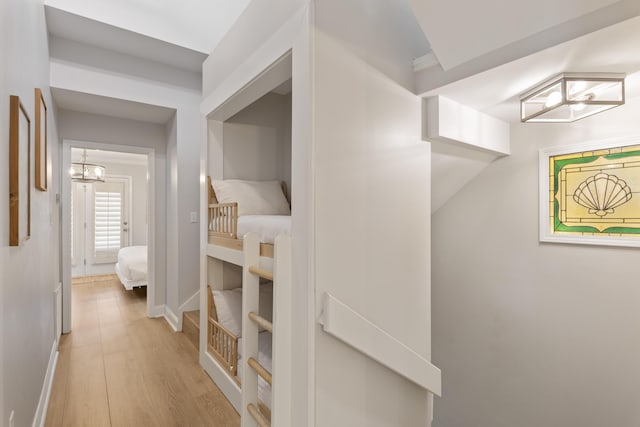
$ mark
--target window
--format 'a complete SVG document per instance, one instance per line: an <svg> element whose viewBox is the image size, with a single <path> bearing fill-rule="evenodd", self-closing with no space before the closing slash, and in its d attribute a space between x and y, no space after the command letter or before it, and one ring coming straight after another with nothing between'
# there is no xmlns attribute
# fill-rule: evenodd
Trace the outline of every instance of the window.
<svg viewBox="0 0 640 427"><path fill-rule="evenodd" d="M95 211L94 244L95 254L96 258L117 252L121 246L122 199L122 192L100 191L97 188L95 192L94 213Z"/></svg>

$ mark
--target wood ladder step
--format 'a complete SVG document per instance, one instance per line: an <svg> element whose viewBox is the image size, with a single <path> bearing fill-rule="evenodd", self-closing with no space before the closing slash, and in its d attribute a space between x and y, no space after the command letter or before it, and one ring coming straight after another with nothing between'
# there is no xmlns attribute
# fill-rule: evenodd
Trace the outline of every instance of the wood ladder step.
<svg viewBox="0 0 640 427"><path fill-rule="evenodd" d="M252 416L258 424L261 427L270 427L271 425L270 421L265 418L262 414L256 407L255 405L251 403L247 407L248 411Z"/></svg>
<svg viewBox="0 0 640 427"><path fill-rule="evenodd" d="M253 274L265 279L273 281L273 272L257 267L253 266L249 266L248 271Z"/></svg>
<svg viewBox="0 0 640 427"><path fill-rule="evenodd" d="M252 357L250 357L247 361L248 365L261 377L270 385L272 385L272 374L263 366L256 360Z"/></svg>
<svg viewBox="0 0 640 427"><path fill-rule="evenodd" d="M254 312L249 312L248 317L258 325L264 329L269 332L273 332L273 326L272 322L269 321L260 316Z"/></svg>

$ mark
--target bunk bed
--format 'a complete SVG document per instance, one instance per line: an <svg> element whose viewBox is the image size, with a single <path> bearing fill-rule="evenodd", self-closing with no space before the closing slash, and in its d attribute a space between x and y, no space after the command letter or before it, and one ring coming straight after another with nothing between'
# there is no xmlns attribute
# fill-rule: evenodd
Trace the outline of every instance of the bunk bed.
<svg viewBox="0 0 640 427"><path fill-rule="evenodd" d="M210 244L217 245L232 249L241 251L243 247L242 238L246 233L253 232L259 234L260 244L260 256L273 258L273 246L276 236L283 234L290 234L291 224L291 209L287 194L287 183L275 181L215 180L208 177L209 198L208 213L208 240Z"/></svg>
<svg viewBox="0 0 640 427"><path fill-rule="evenodd" d="M208 286L208 324L207 345L209 353L213 355L219 363L234 379L240 385L243 377L242 360L242 339L241 335L242 323L242 287L227 290L217 291ZM258 362L270 372L272 368L272 336L271 332L261 327L259 331L258 346ZM272 282L260 284L259 299L259 316L268 321L272 322L273 312L273 286ZM271 386L261 377L258 382L258 393L261 407L271 408Z"/></svg>
<svg viewBox="0 0 640 427"><path fill-rule="evenodd" d="M223 381L217 383L223 389L230 390L224 383L224 376L234 383L241 400L236 408L242 413L243 427L250 417L261 426L282 425L289 412L291 371L291 254L291 238L287 235L279 235L274 242L273 262L270 270L259 267L260 257L260 240L257 233L246 233L243 243L242 283L233 289L217 290L207 287L207 306L206 353L217 365L216 369L225 373L223 377L218 376L214 369L212 377ZM233 402L239 397L225 393Z"/></svg>

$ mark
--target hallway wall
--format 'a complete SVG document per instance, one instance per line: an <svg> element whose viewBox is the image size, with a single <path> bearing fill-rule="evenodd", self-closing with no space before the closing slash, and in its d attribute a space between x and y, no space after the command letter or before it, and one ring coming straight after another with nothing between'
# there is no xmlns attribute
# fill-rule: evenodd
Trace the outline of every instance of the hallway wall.
<svg viewBox="0 0 640 427"><path fill-rule="evenodd" d="M59 230L59 207L56 203L56 195L59 191L58 159L59 143L57 136L55 109L49 88L48 42L42 0L5 0L0 3L0 26L2 33L0 40L0 125L2 132L0 139L1 164L0 185L0 330L3 339L0 348L0 425L7 425L11 411L15 409L14 422L16 427L31 426L34 420L54 342L54 291L59 281L59 257L58 252ZM18 95L31 120L31 238L19 247L9 247L8 163L9 139L9 95ZM41 87L48 109L48 191L44 192L34 189L34 127L35 119L34 90Z"/></svg>
<svg viewBox="0 0 640 427"><path fill-rule="evenodd" d="M164 250L167 240L166 215L167 191L166 180L167 166L166 143L167 136L162 125L91 114L60 110L59 115L59 134L62 139L67 140L84 141L120 145L128 145L155 149L155 205L156 225L155 229L156 241L156 266L166 266L166 254ZM164 297L166 290L166 269L158 268L155 276L156 286L156 305L164 304Z"/></svg>
<svg viewBox="0 0 640 427"><path fill-rule="evenodd" d="M199 224L190 222L190 212L199 212L200 181L199 171L202 118L199 109L201 94L200 85L194 87L192 79L186 79L183 73L177 73L173 81L169 73L163 73L161 80L155 68L167 71L167 66L93 46L78 47L79 43L57 38L52 46L51 63L51 85L56 88L169 108L176 110L175 118L176 151L166 151L166 168L174 159L177 163L176 198L162 192L167 236L175 232L179 249L175 262L165 262L168 258L164 247L156 247L165 256L164 261L157 265L166 265L166 292L156 291L156 305L167 304L174 313L178 313L179 306L199 290Z"/></svg>
<svg viewBox="0 0 640 427"><path fill-rule="evenodd" d="M433 359L443 372L443 397L435 402L435 427L559 426L570 427L634 427L640 425L640 371L637 366L640 355L640 289L638 278L638 248L539 243L538 159L540 147L572 145L601 139L640 135L638 119L640 98L627 99L627 105L569 124L513 124L511 134L512 155L494 162L433 215Z"/></svg>

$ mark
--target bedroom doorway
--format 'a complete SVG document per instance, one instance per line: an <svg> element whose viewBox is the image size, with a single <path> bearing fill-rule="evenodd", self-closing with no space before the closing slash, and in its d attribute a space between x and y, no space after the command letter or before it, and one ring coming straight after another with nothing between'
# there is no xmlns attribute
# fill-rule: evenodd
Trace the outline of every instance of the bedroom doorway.
<svg viewBox="0 0 640 427"><path fill-rule="evenodd" d="M132 182L134 177L129 175L116 176L109 173L104 182L86 183L72 181L71 202L71 252L72 278L87 276L113 274L113 266L117 261L117 254L121 248L131 246L131 226L130 221L132 206Z"/></svg>
<svg viewBox="0 0 640 427"><path fill-rule="evenodd" d="M62 228L62 323L64 333L71 332L72 326L83 319L71 317L87 317L84 297L92 293L105 298L113 298L113 303L135 303L136 312L143 316L153 316L155 305L154 243L155 215L152 208L155 198L155 151L150 148L65 140L63 144L61 212ZM123 269L119 264L125 265L119 257L120 253L135 248L135 260ZM94 173L98 179L84 179L79 171Z"/></svg>

